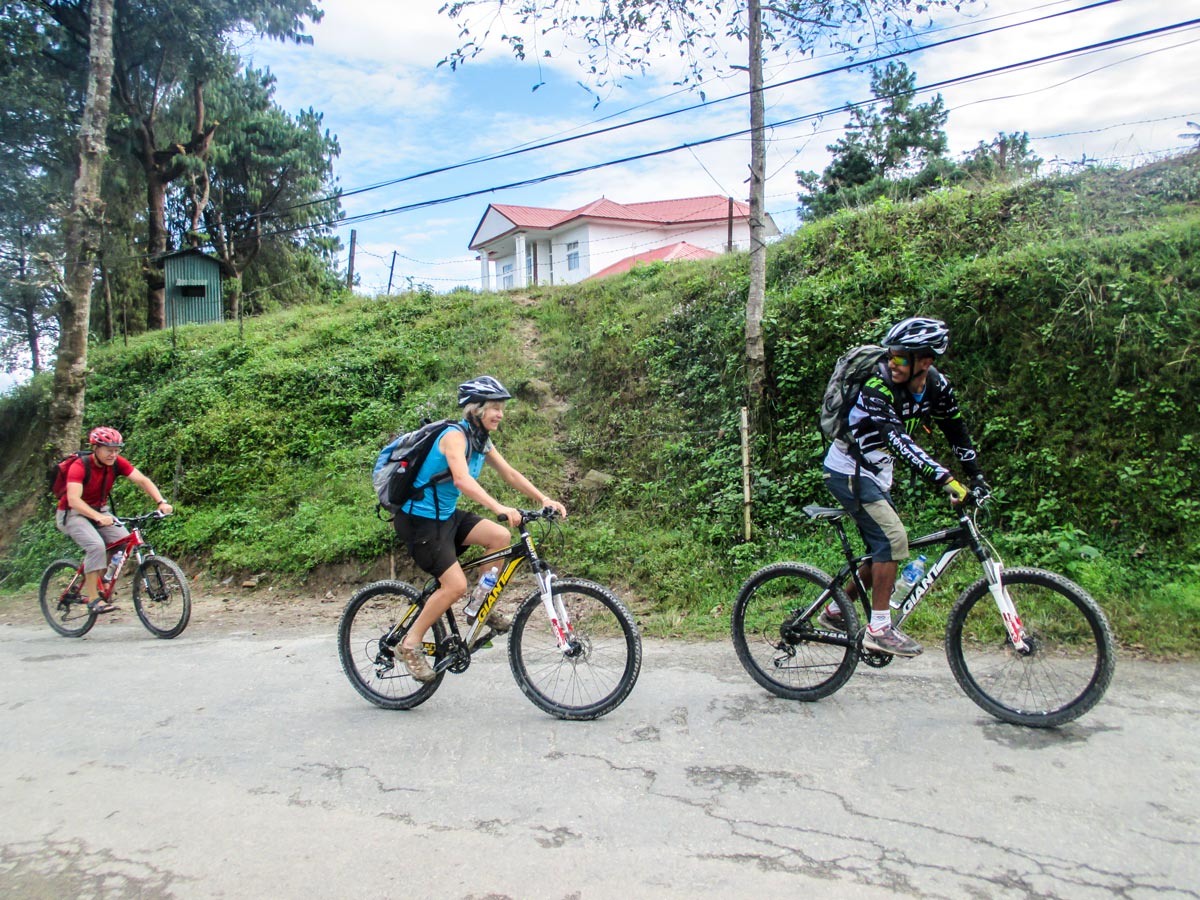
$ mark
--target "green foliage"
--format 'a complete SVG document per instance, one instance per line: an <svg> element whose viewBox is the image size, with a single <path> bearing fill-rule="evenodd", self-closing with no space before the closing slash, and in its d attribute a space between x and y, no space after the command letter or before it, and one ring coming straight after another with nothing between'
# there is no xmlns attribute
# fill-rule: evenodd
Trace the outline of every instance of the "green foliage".
<svg viewBox="0 0 1200 900"><path fill-rule="evenodd" d="M745 255L642 268L613 279L532 291L526 301L463 289L442 297L426 291L379 299L346 298L248 319L242 340L234 324L181 327L173 349L169 334L143 335L93 354L85 424L113 423L128 435L130 457L178 502L179 512L154 537L165 553L204 560L220 571L274 571L300 577L326 563L375 559L391 546L391 528L375 518L367 471L389 434L454 411L453 386L469 375L494 372L515 392L497 442L508 459L571 509L561 545L545 548L556 568L614 585L630 598L647 633L723 635L740 582L762 564L791 557L834 570L839 558L828 529L807 523L802 505L832 502L821 482L816 407L835 358L853 344L876 339L898 318L920 312L944 317L953 333L943 367L955 384L998 499L988 530L1008 563L1052 568L1082 583L1110 613L1120 640L1156 652L1185 652L1200 643L1200 479L1196 467L1200 385L1200 156L1193 155L1132 172L1093 172L1008 187L940 192L913 204L886 203L820 220L770 249L766 309L767 397L751 443L754 538L743 543L740 418L744 389L742 317L748 278ZM6 587L35 578L59 539L43 515L12 543L0 568ZM901 475L894 495L912 535L948 524L940 496ZM911 623L918 637L939 640L950 603L980 573L963 561ZM15 509L28 491L27 473L0 470L0 508ZM0 425L25 420L46 396L31 394L0 402ZM604 491L585 491L580 484L592 468L613 477ZM485 469L484 485L514 503L520 500ZM143 499L123 483L117 501L131 512ZM920 439L934 455L948 455L937 435ZM4 459L21 456L5 435L0 444Z"/></svg>

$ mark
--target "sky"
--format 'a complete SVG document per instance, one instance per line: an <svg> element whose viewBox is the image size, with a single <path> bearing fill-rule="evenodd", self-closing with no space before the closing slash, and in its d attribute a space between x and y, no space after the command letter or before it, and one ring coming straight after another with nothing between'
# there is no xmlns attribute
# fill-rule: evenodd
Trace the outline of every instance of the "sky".
<svg viewBox="0 0 1200 900"><path fill-rule="evenodd" d="M603 197L625 203L715 194L748 200L749 137L736 137L512 189L495 188L743 131L749 124L744 45L730 40L714 47L717 64L697 91L676 86L684 71L672 46L645 76L631 74L600 90L586 80L586 56L550 38L520 63L495 36L518 23L497 21L484 53L455 71L437 64L459 45L459 25L437 11L445 0L324 0L324 20L310 28L311 46L247 39L239 49L250 64L276 75L276 102L293 115L308 107L319 111L342 148L335 169L347 216L366 216L415 204L433 204L338 226L343 249L338 268L346 269L351 230L356 230L356 291L371 295L426 285L438 292L480 284L479 262L467 247L490 202L571 209ZM1180 134L1200 119L1200 24L995 74L979 74L1200 18L1200 0L978 0L962 4L962 14L946 13L906 45L928 47L902 57L922 85L942 86L919 94L921 103L940 92L949 113L947 133L953 158L1002 132L1028 132L1046 173L1087 160L1133 166L1194 145ZM867 68L821 74L845 65L845 57L819 52L815 58L770 57L766 64L768 141L766 208L784 235L796 231L796 170L822 171L831 160L827 146L841 136L850 117L838 106L871 98ZM652 116L655 120L489 162L459 164ZM446 203L435 202L469 192L472 196ZM14 379L0 374L0 392ZM416 178L444 166L453 170Z"/></svg>
<svg viewBox="0 0 1200 900"><path fill-rule="evenodd" d="M547 37L539 48L552 56L516 62L496 36L517 22L497 22L483 54L455 70L437 64L458 45L458 24L437 12L444 0L326 0L324 19L312 29L309 47L255 41L242 48L254 65L277 75L276 101L288 112L316 108L342 148L335 169L341 188L348 192L406 178L400 183L344 197L344 212L356 217L479 191L475 196L339 226L344 272L352 227L356 232L355 268L361 293L372 294L426 284L438 291L479 283L479 264L467 245L490 202L572 209L603 196L622 203L716 194L747 200L749 137L740 137L521 187L489 189L744 130L749 123L748 85L744 43L718 47L718 65L701 88L709 104L702 109L661 116L702 102L700 93L675 86L683 72L674 47L644 76L631 75L599 91L586 80L580 54ZM1047 172L1087 159L1132 166L1193 145L1179 135L1200 119L1200 23L1157 36L942 87L919 95L922 102L941 92L950 115L946 129L954 158L1000 133L1026 131ZM1200 18L1200 0L1122 0L1028 25L1024 22L1090 6L1089 0L981 0L939 18L932 32L915 38L912 47L1011 25L1015 27L902 56L922 87ZM816 75L846 63L844 56L818 54L818 59L767 59L766 121L803 120L769 130L766 207L783 233L796 230L796 170L823 170L850 117L836 109L844 103L871 99L867 69ZM660 118L597 136L420 178L428 171L649 116ZM769 86L815 74L797 83Z"/></svg>

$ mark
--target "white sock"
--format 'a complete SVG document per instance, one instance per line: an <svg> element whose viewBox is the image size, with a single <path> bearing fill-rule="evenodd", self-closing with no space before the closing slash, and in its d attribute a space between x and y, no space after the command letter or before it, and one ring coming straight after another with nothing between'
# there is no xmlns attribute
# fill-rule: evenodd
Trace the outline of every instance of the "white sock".
<svg viewBox="0 0 1200 900"><path fill-rule="evenodd" d="M837 614L840 613L840 607L836 601L830 601L827 605L826 610L833 614Z"/></svg>
<svg viewBox="0 0 1200 900"><path fill-rule="evenodd" d="M886 630L892 626L890 611L886 610L872 610L871 621L870 619L869 630L877 634Z"/></svg>

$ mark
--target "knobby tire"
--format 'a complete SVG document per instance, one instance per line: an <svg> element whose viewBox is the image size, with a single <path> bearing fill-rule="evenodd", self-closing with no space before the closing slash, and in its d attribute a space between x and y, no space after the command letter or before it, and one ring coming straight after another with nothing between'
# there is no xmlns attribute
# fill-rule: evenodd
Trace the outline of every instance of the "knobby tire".
<svg viewBox="0 0 1200 900"><path fill-rule="evenodd" d="M631 692L639 676L642 654L641 638L632 615L616 595L602 585L578 579L554 580L552 594L564 602L573 628L577 647L566 653L560 648L544 610L540 592L533 592L516 610L508 640L508 656L513 675L524 694L539 708L561 720L592 720L617 708Z"/></svg>
<svg viewBox="0 0 1200 900"><path fill-rule="evenodd" d="M364 586L350 598L339 622L338 633L338 651L343 670L355 690L370 703L385 709L411 709L424 702L435 693L445 676L444 671L438 673L434 681L426 684L418 681L410 675L402 659L394 649L383 646L383 639L418 600L420 593L415 587L401 581L381 581ZM446 629L440 618L433 624L433 641L440 646L445 639Z"/></svg>
<svg viewBox="0 0 1200 900"><path fill-rule="evenodd" d="M1030 568L1006 569L1002 578L1030 640L1030 652L1022 653L1014 649L984 578L967 587L951 611L946 630L946 654L952 671L962 690L979 706L1002 721L1033 727L1054 727L1076 719L1092 709L1108 689L1116 663L1111 628L1102 610L1082 588L1056 573Z"/></svg>
<svg viewBox="0 0 1200 900"><path fill-rule="evenodd" d="M806 618L801 615L831 588L831 577L816 567L801 563L784 562L769 565L752 574L743 585L735 601L731 618L731 636L739 660L754 680L768 691L787 700L814 701L836 692L853 675L859 658L856 646L824 642L817 632L826 630L816 622L826 603L818 604ZM856 635L859 627L856 610L840 588L833 588L830 597L836 600L845 618L847 633Z"/></svg>
<svg viewBox="0 0 1200 900"><path fill-rule="evenodd" d="M44 572L39 587L39 604L46 621L54 631L63 636L77 638L89 632L96 622L97 615L88 609L82 596L83 576L78 574L79 560L60 559L51 563Z"/></svg>
<svg viewBox="0 0 1200 900"><path fill-rule="evenodd" d="M133 600L135 611L145 628L160 639L172 639L182 633L189 623L191 608L190 588L184 573L174 561L162 556L150 556L135 571L133 587Z"/></svg>

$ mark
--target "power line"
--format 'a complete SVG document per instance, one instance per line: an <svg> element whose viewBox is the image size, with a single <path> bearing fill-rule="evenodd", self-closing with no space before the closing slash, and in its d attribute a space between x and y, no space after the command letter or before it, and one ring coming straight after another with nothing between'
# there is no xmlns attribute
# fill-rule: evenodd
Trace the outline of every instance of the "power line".
<svg viewBox="0 0 1200 900"><path fill-rule="evenodd" d="M326 197L287 207L283 211L361 194L439 174L488 162L493 162L538 150L546 149L683 114L715 106L729 101L749 97L752 91L747 90L715 99L573 136L524 145L505 151L423 171L340 193L333 197ZM1098 0L1084 6L957 36L919 46L853 62L764 86L764 92L840 73L960 42L1107 6L1123 0Z"/></svg>
<svg viewBox="0 0 1200 900"><path fill-rule="evenodd" d="M312 227L330 227L368 221L404 212L408 212L495 192L529 186L622 164L656 157L680 151L749 135L754 129L746 128L724 134L565 170L558 172L363 214L302 226L265 232L263 237L295 232ZM1036 57L1020 62L990 68L966 75L945 79L918 87L915 92L926 92L1003 73L1041 65L1048 62L1089 54L1098 51L1193 27L1200 23L1198 18ZM786 127L878 102L881 98L874 98L766 124L764 130Z"/></svg>

